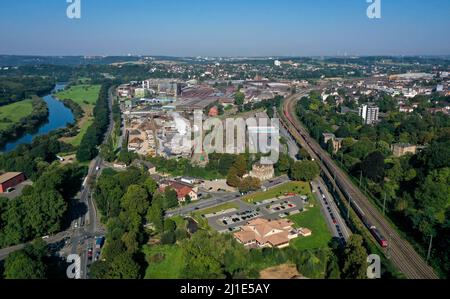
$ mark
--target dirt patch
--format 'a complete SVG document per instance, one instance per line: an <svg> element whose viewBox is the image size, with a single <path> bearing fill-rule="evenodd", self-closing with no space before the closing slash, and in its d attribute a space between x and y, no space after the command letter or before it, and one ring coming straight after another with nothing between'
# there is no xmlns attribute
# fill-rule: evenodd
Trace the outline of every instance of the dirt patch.
<svg viewBox="0 0 450 299"><path fill-rule="evenodd" d="M278 266L272 267L265 269L260 272L260 279L300 279L304 277L297 271L296 265L292 264L284 264Z"/></svg>

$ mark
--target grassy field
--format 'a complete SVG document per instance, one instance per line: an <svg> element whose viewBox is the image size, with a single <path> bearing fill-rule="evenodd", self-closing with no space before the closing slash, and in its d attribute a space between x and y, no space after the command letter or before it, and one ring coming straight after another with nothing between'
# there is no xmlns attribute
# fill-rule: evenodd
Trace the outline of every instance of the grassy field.
<svg viewBox="0 0 450 299"><path fill-rule="evenodd" d="M83 109L87 108L91 108L96 104L101 86L99 85L75 85L66 90L63 91L56 94L56 97L60 99L70 99L80 105Z"/></svg>
<svg viewBox="0 0 450 299"><path fill-rule="evenodd" d="M77 124L80 129L80 131L78 135L74 137L68 138L63 139L63 141L73 145L74 146L79 146L84 135L89 127L93 122L93 110L97 101L101 86L99 85L75 85L64 91L57 93L56 97L61 100L65 99L69 99L80 105L83 110L85 114L83 118L79 120Z"/></svg>
<svg viewBox="0 0 450 299"><path fill-rule="evenodd" d="M260 202L265 200L274 198L282 196L286 193L290 193L292 192L296 193L300 195L310 195L311 193L310 185L305 182L290 182L263 192L258 192L244 197L243 200L244 200L250 203L256 202Z"/></svg>
<svg viewBox="0 0 450 299"><path fill-rule="evenodd" d="M4 130L31 114L33 110L32 99L28 99L18 102L14 103L0 107L0 130Z"/></svg>
<svg viewBox="0 0 450 299"><path fill-rule="evenodd" d="M324 216L321 212L319 204L317 203L315 199L311 197L310 202L314 204L314 208L308 208L308 211L295 215L289 217L289 219L293 221L297 227L303 227L308 228L312 230L312 236L308 237L300 237L292 241L291 245L298 249L314 249L323 248L327 247L329 242L332 238L332 236L325 221Z"/></svg>
<svg viewBox="0 0 450 299"><path fill-rule="evenodd" d="M181 278L181 274L184 263L184 258L181 250L179 246L161 245L155 246L145 246L144 251L146 258L149 263L147 270L146 269L145 279L177 279ZM163 255L163 260L159 262L153 261L150 259L157 254Z"/></svg>

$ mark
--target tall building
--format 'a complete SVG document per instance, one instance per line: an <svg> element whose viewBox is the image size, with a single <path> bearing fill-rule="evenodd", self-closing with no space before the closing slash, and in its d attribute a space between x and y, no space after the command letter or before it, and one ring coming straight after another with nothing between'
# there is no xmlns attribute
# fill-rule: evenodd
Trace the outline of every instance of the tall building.
<svg viewBox="0 0 450 299"><path fill-rule="evenodd" d="M363 118L364 122L364 124L370 125L375 123L378 122L379 118L379 107L373 106L363 105L363 106L359 108L359 116Z"/></svg>

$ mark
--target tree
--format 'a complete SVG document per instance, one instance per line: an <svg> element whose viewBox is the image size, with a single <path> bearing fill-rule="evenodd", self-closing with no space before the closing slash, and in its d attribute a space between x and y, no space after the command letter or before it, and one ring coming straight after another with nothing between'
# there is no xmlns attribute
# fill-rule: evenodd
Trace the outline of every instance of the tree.
<svg viewBox="0 0 450 299"><path fill-rule="evenodd" d="M45 265L42 260L44 256L45 252L45 246L46 245L42 246L42 239L41 243L37 242L30 246L28 246L23 250L19 251L9 254L5 261L5 270L4 275L6 279L42 279L46 278L46 269Z"/></svg>
<svg viewBox="0 0 450 299"><path fill-rule="evenodd" d="M161 242L163 245L167 245L174 244L176 241L176 237L175 232L171 231L167 231L166 233L165 231L161 237Z"/></svg>
<svg viewBox="0 0 450 299"><path fill-rule="evenodd" d="M167 232L173 232L175 231L177 226L176 227L176 223L172 220L170 219L166 219L164 222L164 231Z"/></svg>
<svg viewBox="0 0 450 299"><path fill-rule="evenodd" d="M173 188L170 187L166 188L164 193L165 201L164 209L168 209L176 207L179 205L178 196L177 192L173 189Z"/></svg>
<svg viewBox="0 0 450 299"><path fill-rule="evenodd" d="M127 164L125 165L130 165L133 161L135 157L135 154L125 149L121 151L120 152L118 156L118 161Z"/></svg>
<svg viewBox="0 0 450 299"><path fill-rule="evenodd" d="M107 273L107 277L105 278L112 279L140 279L140 269L139 265L135 262L130 254L126 253L122 253L115 257L113 259L110 265L110 269Z"/></svg>
<svg viewBox="0 0 450 299"><path fill-rule="evenodd" d="M298 162L295 162L291 170L291 176L294 180L303 181L309 181L313 180L320 175L320 169L318 165L315 161L302 161Z"/></svg>
<svg viewBox="0 0 450 299"><path fill-rule="evenodd" d="M156 231L162 231L163 229L164 217L163 203L161 202L165 199L160 195L158 195L153 201L151 206L148 211L147 217L147 221L155 226Z"/></svg>
<svg viewBox="0 0 450 299"><path fill-rule="evenodd" d="M374 182L381 183L384 179L385 173L385 169L384 158L383 154L378 151L377 151L370 154L362 161L361 165L361 169L363 173L364 176L374 181Z"/></svg>
<svg viewBox="0 0 450 299"><path fill-rule="evenodd" d="M157 184L152 178L148 178L144 183L145 186L149 195L153 195L156 191L158 188Z"/></svg>
<svg viewBox="0 0 450 299"><path fill-rule="evenodd" d="M446 217L445 216L446 211L450 205L450 168L444 168L442 169L433 171L427 176L422 184L416 189L415 195L417 206L420 212L428 215L428 218L437 223L444 224Z"/></svg>
<svg viewBox="0 0 450 299"><path fill-rule="evenodd" d="M227 184L232 187L236 188L238 187L240 183L240 179L238 175L238 172L236 168L232 167L229 172L227 178Z"/></svg>
<svg viewBox="0 0 450 299"><path fill-rule="evenodd" d="M304 160L309 160L311 157L307 150L303 148L302 147L299 151L299 155L298 153L299 159Z"/></svg>
<svg viewBox="0 0 450 299"><path fill-rule="evenodd" d="M122 200L122 205L123 209L124 209L130 213L135 213L143 217L147 212L149 207L149 200L147 191L145 188L138 185L131 185L128 189Z"/></svg>
<svg viewBox="0 0 450 299"><path fill-rule="evenodd" d="M368 255L366 250L363 246L363 238L359 235L354 234L350 237L344 250L344 265L342 271L343 278L348 279L367 279L367 257Z"/></svg>
<svg viewBox="0 0 450 299"><path fill-rule="evenodd" d="M239 185L239 191L243 193L247 193L252 191L256 191L260 189L261 187L261 183L259 179L251 177L247 177L243 179L242 179Z"/></svg>
<svg viewBox="0 0 450 299"><path fill-rule="evenodd" d="M113 142L111 137L109 137L107 143L101 145L100 148L100 154L102 158L108 162L112 162L115 160L116 156L116 154L114 148Z"/></svg>
<svg viewBox="0 0 450 299"><path fill-rule="evenodd" d="M244 104L245 96L246 95L239 91L237 92L236 92L234 96L235 104L235 105L240 106Z"/></svg>
<svg viewBox="0 0 450 299"><path fill-rule="evenodd" d="M294 163L293 159L288 156L289 155L283 154L281 153L278 161L276 165L276 167L279 173L282 174L287 174L292 166L290 165Z"/></svg>
<svg viewBox="0 0 450 299"><path fill-rule="evenodd" d="M226 247L220 235L216 234L209 235L208 231L199 231L193 235L191 239L185 241L181 244L181 248L185 257L185 266L183 272L183 278L190 279L223 279L225 276L222 271L222 257Z"/></svg>
<svg viewBox="0 0 450 299"><path fill-rule="evenodd" d="M238 156L237 156L233 166L236 170L238 176L241 178L247 173L247 161L244 155L240 155Z"/></svg>

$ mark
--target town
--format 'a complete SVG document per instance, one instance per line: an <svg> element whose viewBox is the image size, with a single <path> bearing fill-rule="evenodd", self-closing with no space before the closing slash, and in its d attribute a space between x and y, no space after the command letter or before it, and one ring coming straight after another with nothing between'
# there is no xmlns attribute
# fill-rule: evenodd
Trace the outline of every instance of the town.
<svg viewBox="0 0 450 299"><path fill-rule="evenodd" d="M450 46L448 36L450 4L444 1L431 5L423 1L408 1L408 5L394 1L272 1L117 1L106 7L104 1L71 1L58 5L21 4L7 0L0 3L2 39L0 46L0 283L22 279L14 294L30 280L55 280L72 285L72 280L91 280L103 297L107 291L142 292L131 280L140 280L143 294L227 296L252 295L279 295L288 290L299 296L317 296L324 290L336 294L365 294L341 280L379 280L377 297L388 293L383 283L387 281L408 296L398 280L415 280L408 289L437 290L434 286L421 287L422 280L443 281L450 277L449 235L450 179ZM111 287L98 284L100 280L123 280L132 284L129 288L113 282ZM53 294L52 287L39 283L48 297ZM82 286L80 294L92 294Z"/></svg>

